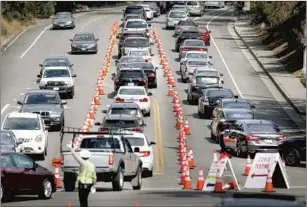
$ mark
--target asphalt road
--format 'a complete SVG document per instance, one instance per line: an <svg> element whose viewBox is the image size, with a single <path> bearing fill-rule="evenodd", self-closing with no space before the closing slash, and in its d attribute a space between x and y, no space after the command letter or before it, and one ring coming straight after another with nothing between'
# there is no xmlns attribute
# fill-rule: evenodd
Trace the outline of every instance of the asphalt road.
<svg viewBox="0 0 307 207"><path fill-rule="evenodd" d="M76 76L76 95L74 99L69 100L65 112L66 126L80 127L85 119L95 87L98 71L102 67L111 27L115 20L120 20L121 15L111 12L100 11L83 14L76 19L76 28L72 30L54 30L45 29L51 22L47 22L31 28L18 39L5 52L1 58L1 117L2 121L7 113L19 110L15 100L21 100L27 89L37 89L36 76L39 71L38 65L46 56L55 55L67 55L74 65ZM192 205L211 205L219 200L221 196L217 194L190 192L182 192L179 183L177 156L177 132L170 98L166 96L167 92L167 85L161 70L159 70L158 89L150 89L153 93L152 104L152 115L145 120L147 126L145 130L149 139L156 142L155 153L155 174L153 178L147 178L143 180L143 190L139 192L132 191L129 183L125 184L125 190L121 192L111 192L109 184L99 183L101 189L95 194L90 196L90 206L106 205L129 206L138 201L140 206L153 205L183 206ZM229 25L234 21L233 13L224 9L220 10L207 10L206 14L195 20L203 27L210 27L212 38L209 52L213 57L213 64L224 76L224 86L230 88L237 94L250 100L256 107L258 117L273 120L285 130L289 136L299 136L303 134L290 118L293 114L286 113L284 109L287 105L279 97L281 96L270 81L258 71L257 66L251 58L237 44L237 38ZM199 119L197 113L197 106L187 105L185 100L187 84L181 83L176 73L179 69L178 54L173 51L175 39L172 37L173 31L164 29L165 25L165 15L153 20L153 26L157 31L166 53L169 67L174 71L178 91L183 104L183 113L188 119L192 134L188 138L188 145L192 147L197 167L192 172L192 181L195 186L199 166L204 168L206 174L212 160L212 150L220 148L209 140L210 132L206 126L210 124L210 120ZM68 53L70 46L69 40L78 31L94 32L99 39L99 53L95 55L72 55ZM12 202L6 203L2 206L13 206L17 204L25 206L63 206L70 200L75 207L78 203L77 193L67 193L60 189L51 200L41 201L28 197L21 197ZM306 195L305 185L306 175L305 166L300 167L287 167L291 189L276 191L302 196ZM53 170L51 166L51 158L60 156L60 138L58 132L49 132L48 155L44 161L38 161L44 166ZM109 75L106 79L104 85L106 94L101 100L100 112L108 104L112 103L112 95L113 87L110 74L115 71L114 60ZM231 161L240 185L244 185L246 177L240 176L244 171L245 159L233 157ZM154 63L159 67L156 46L152 46L155 52ZM97 113L96 120L101 121L103 114ZM64 144L69 143L69 138L64 138ZM121 11L121 9L114 9L114 11ZM113 57L116 58L116 50Z"/></svg>

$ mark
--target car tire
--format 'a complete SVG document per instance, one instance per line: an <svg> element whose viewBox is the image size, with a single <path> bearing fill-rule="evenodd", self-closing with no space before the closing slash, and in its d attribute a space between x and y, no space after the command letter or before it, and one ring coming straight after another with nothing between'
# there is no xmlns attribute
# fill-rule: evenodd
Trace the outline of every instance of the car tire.
<svg viewBox="0 0 307 207"><path fill-rule="evenodd" d="M154 85L153 83L153 88L157 88L157 83L155 83Z"/></svg>
<svg viewBox="0 0 307 207"><path fill-rule="evenodd" d="M38 195L38 197L41 199L50 199L52 196L52 184L51 182L48 178L43 181L39 194Z"/></svg>
<svg viewBox="0 0 307 207"><path fill-rule="evenodd" d="M147 177L153 177L153 169L147 172Z"/></svg>
<svg viewBox="0 0 307 207"><path fill-rule="evenodd" d="M141 190L142 184L142 168L140 165L137 170L137 172L135 178L132 178L134 179L132 180L137 179L136 181L137 183L136 185L132 185L133 190Z"/></svg>
<svg viewBox="0 0 307 207"><path fill-rule="evenodd" d="M291 166L298 166L300 164L301 158L300 154L298 150L294 148L291 148L284 153L283 154L283 158L285 159L286 165Z"/></svg>
<svg viewBox="0 0 307 207"><path fill-rule="evenodd" d="M145 113L147 114L143 114L147 117L150 117L151 115L151 111L149 109L149 112Z"/></svg>
<svg viewBox="0 0 307 207"><path fill-rule="evenodd" d="M235 152L237 157L239 157L243 158L247 157L247 153L246 152L242 152L242 146L237 143L236 147L236 151Z"/></svg>
<svg viewBox="0 0 307 207"><path fill-rule="evenodd" d="M210 138L211 140L216 142L217 138L212 132L211 130L210 134Z"/></svg>
<svg viewBox="0 0 307 207"><path fill-rule="evenodd" d="M116 176L112 182L112 185L113 191L122 191L124 184L124 176L123 171L121 167L119 167Z"/></svg>
<svg viewBox="0 0 307 207"><path fill-rule="evenodd" d="M64 172L64 181L63 179L64 186L64 190L67 192L71 192L75 190L76 180L76 175L72 173L70 173Z"/></svg>
<svg viewBox="0 0 307 207"><path fill-rule="evenodd" d="M68 98L73 99L75 94L73 89L71 92L67 93Z"/></svg>
<svg viewBox="0 0 307 207"><path fill-rule="evenodd" d="M5 195L4 197L5 194L4 192L4 188L1 182L1 190L0 192L1 202L5 201L4 200Z"/></svg>

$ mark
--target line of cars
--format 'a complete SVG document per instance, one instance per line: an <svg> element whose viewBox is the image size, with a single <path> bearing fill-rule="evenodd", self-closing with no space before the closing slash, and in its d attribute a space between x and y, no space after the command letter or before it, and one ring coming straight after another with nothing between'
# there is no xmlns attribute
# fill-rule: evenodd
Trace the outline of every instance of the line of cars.
<svg viewBox="0 0 307 207"><path fill-rule="evenodd" d="M181 78L181 82L188 83L186 104L198 104L197 111L200 118L211 119L211 124L207 127L211 132L210 140L219 144L223 141L227 150L233 152L236 156L245 157L249 154L253 155L258 152L275 151L279 150L287 165L297 165L301 160L305 161L305 144L301 143L306 139L288 139L277 124L270 120L257 119L255 108L247 99L242 99L235 95L231 89L223 87L224 82L222 78L223 74L216 68L212 64L210 53L210 32L205 28L199 27L198 24L189 18L188 8L187 4L176 5L168 14L165 27L168 29L173 28L174 32L175 42L174 51L178 53L179 70ZM224 5L210 3L204 3L209 7L214 7L219 8Z"/></svg>

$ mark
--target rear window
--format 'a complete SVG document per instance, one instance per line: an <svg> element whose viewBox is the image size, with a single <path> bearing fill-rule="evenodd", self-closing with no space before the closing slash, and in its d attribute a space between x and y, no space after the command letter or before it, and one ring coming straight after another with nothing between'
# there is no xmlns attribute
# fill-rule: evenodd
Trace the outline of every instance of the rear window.
<svg viewBox="0 0 307 207"><path fill-rule="evenodd" d="M154 67L152 63L131 63L127 66L133 68L140 68L144 70L150 70L154 69Z"/></svg>
<svg viewBox="0 0 307 207"><path fill-rule="evenodd" d="M208 62L206 61L188 61L188 65L191 66L195 65L196 66L207 66L208 64Z"/></svg>
<svg viewBox="0 0 307 207"><path fill-rule="evenodd" d="M187 16L185 12L179 11L174 11L170 13L169 16L171 18L186 18Z"/></svg>
<svg viewBox="0 0 307 207"><path fill-rule="evenodd" d="M120 59L120 63L127 63L137 61L143 61L143 58L141 57L131 57L127 56L125 57L125 56Z"/></svg>
<svg viewBox="0 0 307 207"><path fill-rule="evenodd" d="M132 120L109 120L107 119L104 124L104 127L121 127L130 128L137 127L137 125L136 121Z"/></svg>
<svg viewBox="0 0 307 207"><path fill-rule="evenodd" d="M140 19L140 17L138 16L126 16L125 19L126 21L130 19Z"/></svg>
<svg viewBox="0 0 307 207"><path fill-rule="evenodd" d="M260 124L254 123L256 124L249 124L245 125L247 126L247 131L249 131L251 133L277 133L277 132L273 125L271 124L262 124L258 123Z"/></svg>
<svg viewBox="0 0 307 207"><path fill-rule="evenodd" d="M187 2L187 5L190 6L197 6L198 5L197 2L189 1L191 2Z"/></svg>
<svg viewBox="0 0 307 207"><path fill-rule="evenodd" d="M120 73L120 78L143 78L143 74L141 70L121 70Z"/></svg>
<svg viewBox="0 0 307 207"><path fill-rule="evenodd" d="M83 139L81 143L80 148L95 149L120 149L120 143L118 139L116 139L101 137L103 138L87 138Z"/></svg>
<svg viewBox="0 0 307 207"><path fill-rule="evenodd" d="M120 89L118 93L118 94L123 95L145 95L145 91L142 89Z"/></svg>
<svg viewBox="0 0 307 207"><path fill-rule="evenodd" d="M145 144L144 140L143 138L135 137L125 137L129 142L131 146L138 146L136 147L144 146Z"/></svg>
<svg viewBox="0 0 307 207"><path fill-rule="evenodd" d="M215 77L213 76L218 77L219 76L218 72L212 71L197 71L197 76L212 76Z"/></svg>
<svg viewBox="0 0 307 207"><path fill-rule="evenodd" d="M214 84L218 84L219 82L219 78L217 77L200 76L199 76L197 77L196 78L196 85L205 85Z"/></svg>
<svg viewBox="0 0 307 207"><path fill-rule="evenodd" d="M229 90L208 90L206 95L210 97L218 97L229 98L233 97L233 93Z"/></svg>
<svg viewBox="0 0 307 207"><path fill-rule="evenodd" d="M187 54L186 57L186 58L190 59L188 58L193 59L207 59L208 57L206 53L189 53L191 54Z"/></svg>
<svg viewBox="0 0 307 207"><path fill-rule="evenodd" d="M133 115L137 115L138 113L138 109L136 108L112 108L111 110L111 114L122 114Z"/></svg>
<svg viewBox="0 0 307 207"><path fill-rule="evenodd" d="M193 46L191 47L195 46L200 47L204 46L204 42L202 41L185 41L184 44L184 46Z"/></svg>
<svg viewBox="0 0 307 207"><path fill-rule="evenodd" d="M127 28L147 28L148 26L146 22L144 21L128 21L126 25L124 26Z"/></svg>
<svg viewBox="0 0 307 207"><path fill-rule="evenodd" d="M196 26L196 24L192 21L181 21L177 24L179 25L184 26Z"/></svg>
<svg viewBox="0 0 307 207"><path fill-rule="evenodd" d="M184 33L183 31L181 35L187 37L199 37L200 35L198 31L184 31Z"/></svg>
<svg viewBox="0 0 307 207"><path fill-rule="evenodd" d="M147 47L151 46L149 44L149 40L147 39L137 39L133 38L135 39L126 39L124 45L126 47Z"/></svg>
<svg viewBox="0 0 307 207"><path fill-rule="evenodd" d="M144 8L140 6L138 7L127 7L125 10L125 14L134 13L140 13L144 11Z"/></svg>
<svg viewBox="0 0 307 207"><path fill-rule="evenodd" d="M231 112L227 112L226 116L228 120L229 119L231 120L244 119L253 119L253 113L251 112L236 112L238 111L233 112L229 111Z"/></svg>
<svg viewBox="0 0 307 207"><path fill-rule="evenodd" d="M122 36L124 40L125 39L128 37L144 37L144 34L140 33L135 33L133 34L129 33L125 33L127 34L122 34L124 35Z"/></svg>
<svg viewBox="0 0 307 207"><path fill-rule="evenodd" d="M129 54L129 56L149 56L148 51L130 51Z"/></svg>
<svg viewBox="0 0 307 207"><path fill-rule="evenodd" d="M232 102L227 102L223 103L223 108L244 108L249 109L251 108L250 103L246 102L239 102L241 101L235 102L236 101Z"/></svg>

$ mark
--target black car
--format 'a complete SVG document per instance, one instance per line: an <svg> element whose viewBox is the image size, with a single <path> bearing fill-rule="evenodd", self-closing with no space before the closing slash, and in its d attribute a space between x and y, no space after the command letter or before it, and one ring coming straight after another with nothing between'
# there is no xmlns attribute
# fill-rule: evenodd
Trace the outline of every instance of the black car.
<svg viewBox="0 0 307 207"><path fill-rule="evenodd" d="M126 66L129 68L138 68L142 69L145 73L148 79L148 86L153 88L157 88L157 82L156 71L158 68L159 67L154 67L152 63L150 62L132 62Z"/></svg>
<svg viewBox="0 0 307 207"><path fill-rule="evenodd" d="M239 97L234 95L231 89L225 88L206 88L208 89L204 89L203 92L202 96L199 98L198 103L198 115L202 118L210 118L213 110L216 106L219 100L226 98L234 98Z"/></svg>
<svg viewBox="0 0 307 207"><path fill-rule="evenodd" d="M74 29L75 27L74 17L73 16L71 12L60 12L56 13L53 19L52 23L53 29L63 29L67 28Z"/></svg>
<svg viewBox="0 0 307 207"><path fill-rule="evenodd" d="M127 68L120 70L117 75L114 72L112 75L112 79L114 82L114 91L116 94L120 86L144 86L147 90L148 86L148 80L146 75L142 69L136 68L132 68L126 69Z"/></svg>
<svg viewBox="0 0 307 207"><path fill-rule="evenodd" d="M147 38L149 42L149 37L147 37L146 33L135 32L127 31L128 32L123 32L122 34L117 37L119 37L118 46L118 57L117 57L118 59L121 58L121 53L123 44L126 38L130 37L134 37Z"/></svg>
<svg viewBox="0 0 307 207"><path fill-rule="evenodd" d="M175 47L175 51L178 52L180 47L186 39L200 39L201 34L200 33L197 27L192 27L190 28L181 30L178 35L176 39Z"/></svg>
<svg viewBox="0 0 307 207"><path fill-rule="evenodd" d="M298 138L290 138L282 141L278 148L282 158L285 160L286 165L291 166L297 166L299 165L301 161L306 161L306 136Z"/></svg>
<svg viewBox="0 0 307 207"><path fill-rule="evenodd" d="M97 54L98 50L98 46L97 41L100 39L95 38L95 37L93 33L79 33L75 35L73 39L70 39L71 43L71 54L78 53L92 53Z"/></svg>
<svg viewBox="0 0 307 207"><path fill-rule="evenodd" d="M128 14L140 14L144 16L142 17L146 19L146 12L143 6L135 5L130 5L132 6L128 6L122 11L124 12L123 17L124 17Z"/></svg>
<svg viewBox="0 0 307 207"><path fill-rule="evenodd" d="M117 73L122 69L127 67L130 64L128 63L135 62L145 62L143 58L139 56L122 56L120 59L115 61L115 63L117 67Z"/></svg>

